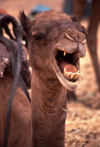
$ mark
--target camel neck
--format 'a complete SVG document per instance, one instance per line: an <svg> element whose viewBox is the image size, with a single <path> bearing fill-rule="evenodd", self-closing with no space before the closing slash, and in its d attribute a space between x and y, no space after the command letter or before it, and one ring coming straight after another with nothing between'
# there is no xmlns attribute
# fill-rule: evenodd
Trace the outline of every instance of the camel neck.
<svg viewBox="0 0 100 147"><path fill-rule="evenodd" d="M66 109L66 91L67 91L64 87L60 86L56 87L58 88L51 86L52 84L53 86L52 82L50 86L48 84L48 88L47 85L41 80L39 80L34 74L32 81L32 104L31 102L32 108L32 118L33 136L33 147L64 147L65 127L66 112L63 110ZM50 80L49 83L50 84ZM55 85L56 85L55 83L54 84Z"/></svg>

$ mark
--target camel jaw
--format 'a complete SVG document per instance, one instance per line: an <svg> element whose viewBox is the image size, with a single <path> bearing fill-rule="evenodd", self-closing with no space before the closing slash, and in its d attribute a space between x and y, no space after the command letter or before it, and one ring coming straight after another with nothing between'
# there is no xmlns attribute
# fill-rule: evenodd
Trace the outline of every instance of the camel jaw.
<svg viewBox="0 0 100 147"><path fill-rule="evenodd" d="M80 76L79 63L79 55L77 51L74 52L70 54L65 51L58 50L55 57L51 58L53 59L51 60L54 71L58 79L63 86L69 90L71 90L72 91L76 89L79 83Z"/></svg>

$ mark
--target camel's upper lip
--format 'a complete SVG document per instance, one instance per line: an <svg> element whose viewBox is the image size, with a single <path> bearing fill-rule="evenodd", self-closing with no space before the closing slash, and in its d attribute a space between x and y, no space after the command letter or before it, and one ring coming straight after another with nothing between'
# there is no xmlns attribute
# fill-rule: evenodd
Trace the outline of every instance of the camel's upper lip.
<svg viewBox="0 0 100 147"><path fill-rule="evenodd" d="M66 52L66 49L65 51L63 47L63 50L59 48L57 48L56 51L55 57L52 58L52 62L53 62L52 64L55 72L58 78L62 85L66 87L67 89L71 90L75 90L78 84L79 76L80 78L79 62L79 54L77 50L76 50L71 53Z"/></svg>

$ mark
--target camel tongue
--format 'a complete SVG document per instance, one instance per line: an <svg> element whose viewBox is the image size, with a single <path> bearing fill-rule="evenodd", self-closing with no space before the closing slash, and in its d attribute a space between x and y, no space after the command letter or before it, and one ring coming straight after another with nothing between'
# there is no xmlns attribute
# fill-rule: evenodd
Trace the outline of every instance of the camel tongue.
<svg viewBox="0 0 100 147"><path fill-rule="evenodd" d="M67 61L61 60L60 59L59 63L61 70L64 70L62 71L66 70L66 72L69 72L76 73L77 71L76 67L72 64L65 62Z"/></svg>
<svg viewBox="0 0 100 147"><path fill-rule="evenodd" d="M80 75L79 71L77 71L76 67L72 64L65 62L67 61L62 60L60 62L59 60L59 65L64 74L65 77L70 80L76 80Z"/></svg>

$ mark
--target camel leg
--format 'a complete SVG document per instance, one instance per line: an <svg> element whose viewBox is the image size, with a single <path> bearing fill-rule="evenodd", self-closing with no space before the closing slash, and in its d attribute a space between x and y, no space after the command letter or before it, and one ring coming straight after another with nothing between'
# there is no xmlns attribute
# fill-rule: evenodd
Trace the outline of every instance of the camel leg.
<svg viewBox="0 0 100 147"><path fill-rule="evenodd" d="M86 3L86 0L73 0L73 12L75 16L79 15L78 16L79 21L80 21L83 15Z"/></svg>
<svg viewBox="0 0 100 147"><path fill-rule="evenodd" d="M100 92L100 69L97 56L97 37L96 39L97 31L100 19L100 0L93 0L92 6L92 10L90 18L90 22L89 24L88 31L87 42L89 50L93 64L96 75L97 83L98 81L99 90Z"/></svg>

